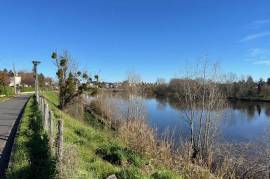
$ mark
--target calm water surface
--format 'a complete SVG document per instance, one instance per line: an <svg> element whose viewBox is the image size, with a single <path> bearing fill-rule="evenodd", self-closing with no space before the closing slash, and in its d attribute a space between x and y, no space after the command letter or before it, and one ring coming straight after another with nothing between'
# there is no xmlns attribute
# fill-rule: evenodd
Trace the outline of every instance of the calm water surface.
<svg viewBox="0 0 270 179"><path fill-rule="evenodd" d="M222 118L218 135L220 141L229 142L262 142L267 134L267 130L270 125L270 104L264 103L242 102L228 102L228 107L225 108ZM148 112L148 116L152 126L158 127L159 131L162 132L168 128L177 131L176 134L180 131L180 133L185 134L188 130L188 126L184 116L183 115L183 110L180 106L176 107L167 101L160 102L160 100L152 98L153 99L145 99L143 100Z"/></svg>
<svg viewBox="0 0 270 179"><path fill-rule="evenodd" d="M241 102L228 102L228 104L224 111L219 131L219 141L226 142L262 142L266 134L267 129L270 125L270 103ZM158 133L160 134L168 130L170 131L174 131L174 135L176 138L180 136L185 136L186 133L188 133L188 126L186 121L183 115L183 108L168 99L146 98L141 97L137 97L137 98L143 106L145 110L147 119L152 127L156 127L158 129ZM120 95L114 95L109 97L112 101L114 106L116 106L122 110L125 110L128 103L127 98Z"/></svg>

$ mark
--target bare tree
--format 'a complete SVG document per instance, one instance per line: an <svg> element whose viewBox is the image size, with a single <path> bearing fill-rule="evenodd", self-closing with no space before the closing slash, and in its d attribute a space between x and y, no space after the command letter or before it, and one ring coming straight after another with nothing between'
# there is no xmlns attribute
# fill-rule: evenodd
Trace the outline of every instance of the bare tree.
<svg viewBox="0 0 270 179"><path fill-rule="evenodd" d="M166 80L163 78L157 78L156 83L157 85L161 85L166 83Z"/></svg>
<svg viewBox="0 0 270 179"><path fill-rule="evenodd" d="M193 72L187 74L183 81L183 86L182 95L178 95L180 102L185 104L187 108L183 111L185 118L188 122L189 130L190 131L189 138L190 145L191 147L190 156L191 160L198 159L201 161L207 161L217 132L219 122L221 118L222 110L222 105L224 105L224 100L222 95L218 87L217 83L219 79L218 69L218 65L214 64L210 69L207 63L202 63L204 64L198 66Z"/></svg>
<svg viewBox="0 0 270 179"><path fill-rule="evenodd" d="M139 91L139 86L140 88L139 83L141 82L141 78L139 74L134 71L130 71L129 73L128 71L127 78L128 85L127 83L127 88L130 93L135 94Z"/></svg>
<svg viewBox="0 0 270 179"><path fill-rule="evenodd" d="M128 72L128 74L127 79L130 84L139 84L137 83L141 82L141 78L139 74L134 71L132 71Z"/></svg>

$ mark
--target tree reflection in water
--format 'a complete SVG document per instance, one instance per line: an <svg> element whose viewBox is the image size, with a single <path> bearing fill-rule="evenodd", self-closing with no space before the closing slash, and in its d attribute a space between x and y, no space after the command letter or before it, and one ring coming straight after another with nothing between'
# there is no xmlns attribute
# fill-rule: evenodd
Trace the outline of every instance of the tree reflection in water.
<svg viewBox="0 0 270 179"><path fill-rule="evenodd" d="M256 118L254 118L257 112L258 117L259 115L260 117L263 111L265 115L270 118L270 104L268 103L259 102L255 102L237 101L229 101L228 103L230 108L234 110L240 110L240 111L245 113L251 120Z"/></svg>

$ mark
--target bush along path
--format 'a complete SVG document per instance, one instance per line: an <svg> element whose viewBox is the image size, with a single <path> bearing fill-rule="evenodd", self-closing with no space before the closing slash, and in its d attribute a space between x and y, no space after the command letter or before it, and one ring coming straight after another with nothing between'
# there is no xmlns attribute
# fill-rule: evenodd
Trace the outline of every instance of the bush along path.
<svg viewBox="0 0 270 179"><path fill-rule="evenodd" d="M56 161L51 153L49 143L49 139L47 134L44 129L43 117L39 109L38 104L34 97L31 97L24 111L18 131L18 135L15 141L14 152L11 157L11 163L7 172L6 178L19 179L34 178L45 179L55 178L56 172Z"/></svg>

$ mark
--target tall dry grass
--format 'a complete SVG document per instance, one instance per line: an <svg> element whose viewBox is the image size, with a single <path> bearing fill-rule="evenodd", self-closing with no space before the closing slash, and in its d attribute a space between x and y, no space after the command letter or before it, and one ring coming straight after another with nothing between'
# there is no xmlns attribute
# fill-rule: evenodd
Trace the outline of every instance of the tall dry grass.
<svg viewBox="0 0 270 179"><path fill-rule="evenodd" d="M75 98L65 107L64 112L68 113L69 114L77 119L81 120L81 122L84 118L84 104L80 101L82 101L82 97L80 96L79 96Z"/></svg>
<svg viewBox="0 0 270 179"><path fill-rule="evenodd" d="M76 177L78 175L77 170L73 170L79 168L79 164L76 158L78 156L78 152L75 146L71 145L66 145L63 151L63 158L59 161L57 165L57 169L58 173L57 174L57 178L63 179L72 178Z"/></svg>
<svg viewBox="0 0 270 179"><path fill-rule="evenodd" d="M156 147L156 143L155 130L151 128L149 128L147 124L144 120L140 120L132 119L133 120L129 120L122 122L118 130L118 132L120 137L124 142L126 144L133 149L138 152L144 155L149 156L151 157L155 155Z"/></svg>
<svg viewBox="0 0 270 179"><path fill-rule="evenodd" d="M112 104L112 100L108 96L104 95L100 94L102 95L97 96L97 98L90 103L89 108L93 113L99 116L99 119L106 127L111 128L117 128L119 122L118 121L114 116L116 110L115 105Z"/></svg>

